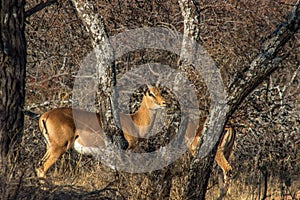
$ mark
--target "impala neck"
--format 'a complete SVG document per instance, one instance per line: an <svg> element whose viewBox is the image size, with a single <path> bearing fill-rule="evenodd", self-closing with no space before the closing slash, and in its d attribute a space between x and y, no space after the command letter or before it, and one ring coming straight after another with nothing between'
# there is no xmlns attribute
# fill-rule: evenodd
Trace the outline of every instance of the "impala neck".
<svg viewBox="0 0 300 200"><path fill-rule="evenodd" d="M148 108L147 103L145 99L145 97L143 97L143 100L140 107L139 108L136 113L132 114L132 118L135 124L135 125L142 126L149 126L155 115L155 110L152 110Z"/></svg>

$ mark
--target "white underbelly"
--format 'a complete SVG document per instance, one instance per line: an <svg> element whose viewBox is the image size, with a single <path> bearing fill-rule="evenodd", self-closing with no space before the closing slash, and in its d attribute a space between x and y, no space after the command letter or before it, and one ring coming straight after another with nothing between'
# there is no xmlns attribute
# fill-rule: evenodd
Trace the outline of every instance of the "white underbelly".
<svg viewBox="0 0 300 200"><path fill-rule="evenodd" d="M92 155L104 162L102 163L104 164L112 169L116 169L115 161L112 159L111 158L113 157L105 155L105 153L109 153L102 148L93 147L89 147L81 145L76 139L73 146L73 147L77 152L81 154Z"/></svg>
<svg viewBox="0 0 300 200"><path fill-rule="evenodd" d="M73 148L79 153L82 154L92 155L96 155L101 153L101 148L94 147L90 147L84 146L78 143L77 140L75 140Z"/></svg>

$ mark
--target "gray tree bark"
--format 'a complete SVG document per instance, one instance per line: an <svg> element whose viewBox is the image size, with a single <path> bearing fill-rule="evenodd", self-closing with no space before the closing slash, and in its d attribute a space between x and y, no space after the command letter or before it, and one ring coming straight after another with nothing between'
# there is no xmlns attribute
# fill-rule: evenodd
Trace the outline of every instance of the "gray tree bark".
<svg viewBox="0 0 300 200"><path fill-rule="evenodd" d="M84 24L86 29L89 33L91 37L93 47L97 62L97 79L98 77L101 93L101 102L99 98L98 100L100 104L100 113L102 117L103 128L105 131L107 137L112 140L116 140L116 145L121 146L121 148L125 148L124 140L121 134L120 130L117 125L119 120L118 115L118 108L117 104L118 92L114 89L116 84L116 75L114 63L114 53L112 48L111 48L107 33L106 32L104 22L102 16L99 16L92 3L93 2L82 0L72 0L73 3L77 11L79 16L82 20Z"/></svg>
<svg viewBox="0 0 300 200"><path fill-rule="evenodd" d="M0 107L0 165L6 164L8 156L14 155L15 151L19 144L22 136L24 120L23 108L25 97L25 78L26 56L26 44L24 30L25 25L24 22L24 10L25 0L8 0L6 1L1 1L0 10L1 10L0 39ZM10 154L11 150L14 153Z"/></svg>

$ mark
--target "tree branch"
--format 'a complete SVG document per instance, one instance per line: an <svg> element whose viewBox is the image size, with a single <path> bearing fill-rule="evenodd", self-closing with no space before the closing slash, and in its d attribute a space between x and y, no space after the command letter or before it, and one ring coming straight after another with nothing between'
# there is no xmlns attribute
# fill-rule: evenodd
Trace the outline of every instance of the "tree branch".
<svg viewBox="0 0 300 200"><path fill-rule="evenodd" d="M260 52L247 68L245 69L243 74L236 74L235 77L229 87L228 91L228 104L232 107L230 115L238 106L248 94L252 91L268 76L274 71L278 68L278 65L282 60L276 57L278 53L284 46L294 35L298 31L300 27L300 13L299 7L300 1L298 0L294 7L289 19L285 22L278 25L276 29L266 38L262 45Z"/></svg>
<svg viewBox="0 0 300 200"><path fill-rule="evenodd" d="M42 2L38 4L32 8L31 8L25 12L25 18L29 17L37 12L38 12L46 7L47 7L57 2L57 0L49 0L45 2Z"/></svg>

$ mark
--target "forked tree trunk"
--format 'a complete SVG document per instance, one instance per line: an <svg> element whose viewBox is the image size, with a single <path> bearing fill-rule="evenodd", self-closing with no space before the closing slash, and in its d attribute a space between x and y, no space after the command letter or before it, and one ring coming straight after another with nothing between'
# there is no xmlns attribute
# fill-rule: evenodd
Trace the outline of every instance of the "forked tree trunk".
<svg viewBox="0 0 300 200"><path fill-rule="evenodd" d="M25 0L2 0L0 10L1 15L0 34L1 32L0 41L0 97L0 155L1 153L0 164L5 164L10 151L16 152L16 149L20 142L22 136L24 120L23 110L25 95L25 77L26 55L26 46L24 30L24 8Z"/></svg>
<svg viewBox="0 0 300 200"><path fill-rule="evenodd" d="M193 70L190 63L195 63L194 60L197 55L191 55L191 49L199 46L188 42L191 41L198 42L200 35L200 10L197 6L195 1L191 0L179 0L179 3L184 21L184 29L182 46L180 58L178 63L180 71L184 72L187 77L189 76L189 71ZM217 145L213 150L208 156L203 159L194 159L190 167L191 170L189 174L189 179L198 180L195 182L189 182L186 186L183 194L182 199L197 199L198 197L205 196L207 186L215 156L216 150ZM193 52L197 52L197 49L193 49L192 53ZM197 188L198 190L196 193L193 188Z"/></svg>
<svg viewBox="0 0 300 200"><path fill-rule="evenodd" d="M287 22L281 23L278 27L266 40L263 44L260 52L250 65L243 72L243 74L238 74L228 89L227 103L222 110L223 111L222 115L214 117L210 117L210 125L216 124L222 118L228 118L249 93L253 91L263 80L278 68L278 64L282 59L276 57L278 53L283 47L293 36L299 29L300 25L300 14L299 5L300 1L298 1L294 7L291 15ZM206 188L210 173L211 164L214 158L216 150L216 146L203 160L199 160L197 156L194 157L191 164L187 182L184 192L184 199L205 199ZM220 134L219 126L214 134L208 136L212 138L216 135ZM200 155L199 148L202 142L199 142L195 155ZM193 6L192 0L180 0L183 2L189 1L189 5ZM208 129L204 129L202 136L207 135ZM214 111L210 111L210 116L216 112ZM191 21L196 16L190 16Z"/></svg>

